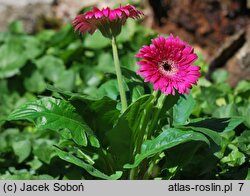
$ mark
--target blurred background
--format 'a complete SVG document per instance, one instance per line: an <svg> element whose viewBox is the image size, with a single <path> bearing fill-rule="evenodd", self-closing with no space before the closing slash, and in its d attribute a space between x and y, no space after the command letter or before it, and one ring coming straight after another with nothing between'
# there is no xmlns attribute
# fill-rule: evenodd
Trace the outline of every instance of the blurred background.
<svg viewBox="0 0 250 196"><path fill-rule="evenodd" d="M217 68L224 67L229 73L229 81L230 85L234 86L242 79L250 79L250 13L250 0L205 0L201 1L197 0L133 0L129 1L123 0L106 0L102 1L94 0L21 0L17 1L13 0L0 0L0 31L6 31L10 22L14 20L19 20L23 22L25 31L29 33L35 33L47 29L59 29L66 23L70 23L78 12L80 8L86 8L90 6L104 7L130 3L136 4L140 6L144 9L145 16L144 21L144 25L153 29L158 32L167 34L172 33L179 36L186 41L194 45L199 52L203 55L203 59L210 65L206 78L211 79L211 73Z"/></svg>

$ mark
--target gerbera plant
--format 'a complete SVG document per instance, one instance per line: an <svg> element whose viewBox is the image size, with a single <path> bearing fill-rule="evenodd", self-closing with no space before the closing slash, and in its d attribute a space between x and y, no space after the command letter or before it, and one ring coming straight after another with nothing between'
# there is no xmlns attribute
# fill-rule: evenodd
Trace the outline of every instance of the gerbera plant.
<svg viewBox="0 0 250 196"><path fill-rule="evenodd" d="M94 6L93 10L77 16L72 24L75 25L75 30L78 30L81 34L88 33L93 34L97 29L101 32L103 36L112 40L113 55L115 67L120 94L122 107L122 111L125 111L127 107L127 102L124 88L119 59L118 54L116 41L116 37L120 34L122 27L125 23L128 18L134 19L139 18L143 15L142 11L137 10L134 6L130 5L125 6L121 6L113 10L108 7L100 10Z"/></svg>
<svg viewBox="0 0 250 196"><path fill-rule="evenodd" d="M123 26L129 18L136 19L141 17L143 13L131 5L127 5L114 9L106 8L102 9L94 8L90 11L76 17L73 23L75 30L82 34L88 33L92 34L98 29L105 38L111 39L112 44L114 61L119 91L115 98L109 96L108 93L98 97L65 91L51 86L47 88L55 93L53 97L44 97L33 102L24 104L9 115L9 120L27 120L33 122L39 130L52 130L57 132L61 139L60 143L54 146L55 154L67 162L82 168L83 179L165 179L179 178L188 164L192 164L192 159L199 151L212 153L209 149L212 144L214 149L221 141L221 135L211 126L207 126L207 119L196 119L190 120L190 116L195 106L195 101L190 90L197 82L200 76L200 67L194 64L197 58L194 48L176 36L159 36L152 40L152 44L143 46L136 55L138 59L138 66L137 75L131 70L124 68L126 72L123 78L117 50L116 38L122 30ZM222 119L223 125L230 123L229 119ZM135 91L137 95L135 99L131 97ZM125 85L128 90L125 94ZM118 107L121 101L122 108ZM131 90L131 86L136 88Z"/></svg>

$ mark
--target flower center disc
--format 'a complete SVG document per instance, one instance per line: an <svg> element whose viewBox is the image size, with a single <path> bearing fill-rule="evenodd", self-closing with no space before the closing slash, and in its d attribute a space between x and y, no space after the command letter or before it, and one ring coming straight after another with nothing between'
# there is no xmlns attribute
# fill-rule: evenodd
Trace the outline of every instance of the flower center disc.
<svg viewBox="0 0 250 196"><path fill-rule="evenodd" d="M158 64L159 66L159 68L160 72L166 76L170 76L176 74L177 70L177 68L175 64L173 63L175 62L168 61L164 61Z"/></svg>
<svg viewBox="0 0 250 196"><path fill-rule="evenodd" d="M165 71L171 71L172 68L171 65L165 62L164 62L162 66Z"/></svg>

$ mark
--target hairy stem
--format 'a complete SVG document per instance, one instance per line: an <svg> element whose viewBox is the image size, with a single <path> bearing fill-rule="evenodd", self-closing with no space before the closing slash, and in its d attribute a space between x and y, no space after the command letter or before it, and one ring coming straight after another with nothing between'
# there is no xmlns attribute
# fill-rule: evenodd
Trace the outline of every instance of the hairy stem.
<svg viewBox="0 0 250 196"><path fill-rule="evenodd" d="M117 78L118 83L118 87L120 94L122 108L122 112L124 112L127 108L127 103L125 91L123 83L122 75L120 65L118 54L117 48L116 41L115 37L112 37L112 44L113 56L115 67Z"/></svg>

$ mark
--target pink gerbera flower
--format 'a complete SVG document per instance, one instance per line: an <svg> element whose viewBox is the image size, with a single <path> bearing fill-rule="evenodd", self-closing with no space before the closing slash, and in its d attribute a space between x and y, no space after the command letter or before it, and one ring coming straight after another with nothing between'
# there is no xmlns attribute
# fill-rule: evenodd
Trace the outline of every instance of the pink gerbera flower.
<svg viewBox="0 0 250 196"><path fill-rule="evenodd" d="M145 77L145 82L149 82L154 84L154 90L161 90L162 93L175 95L175 90L177 90L180 94L189 93L188 89L192 88L192 85L197 83L198 78L200 77L200 66L194 66L193 64L198 58L194 51L192 47L188 45L177 37L176 38L171 34L167 39L162 36L152 40L152 44L148 46L143 46L135 57L144 58L136 64L141 66L137 73L144 77Z"/></svg>
<svg viewBox="0 0 250 196"><path fill-rule="evenodd" d="M120 6L119 8L113 9L113 10L108 7L100 10L99 9L95 7L90 11L80 15L76 16L75 20L73 22L74 27L75 25L75 30L77 30L81 33L84 34L88 32L88 33L93 34L98 28L104 36L109 38L117 36L121 31L121 26L125 24L125 23L128 18L132 18L135 19L140 18L143 13L135 8L135 7L131 5L126 5L128 6Z"/></svg>

